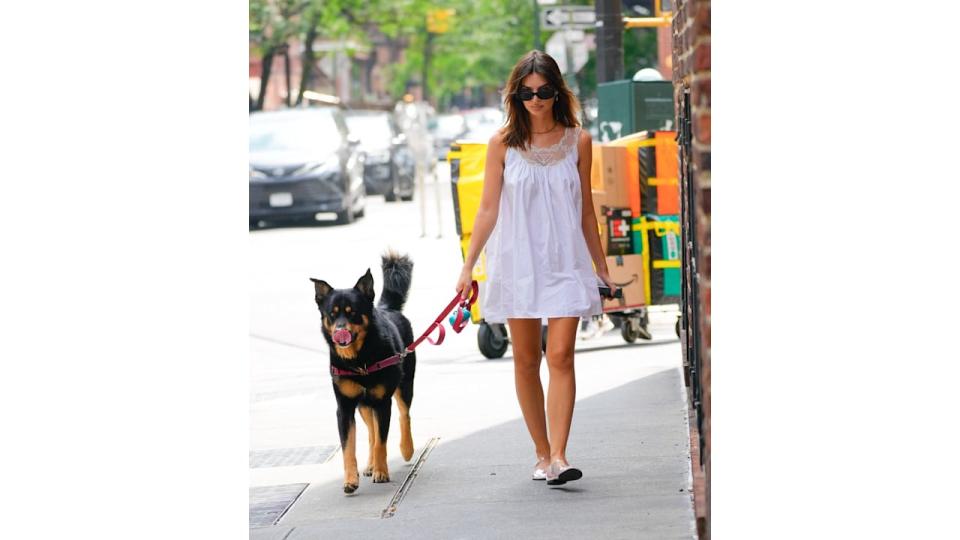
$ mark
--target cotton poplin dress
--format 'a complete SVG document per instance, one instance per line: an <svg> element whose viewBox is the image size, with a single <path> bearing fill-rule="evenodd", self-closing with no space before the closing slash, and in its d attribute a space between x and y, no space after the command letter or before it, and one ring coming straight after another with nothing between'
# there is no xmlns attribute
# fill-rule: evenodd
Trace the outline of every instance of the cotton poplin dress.
<svg viewBox="0 0 960 540"><path fill-rule="evenodd" d="M480 298L482 317L489 323L505 323L507 318L525 318L582 317L601 314L602 310L597 279L583 233L581 182L577 165L580 128L566 128L558 144L542 148L529 145L526 151L508 147L505 158L498 220L485 246L487 283Z"/></svg>

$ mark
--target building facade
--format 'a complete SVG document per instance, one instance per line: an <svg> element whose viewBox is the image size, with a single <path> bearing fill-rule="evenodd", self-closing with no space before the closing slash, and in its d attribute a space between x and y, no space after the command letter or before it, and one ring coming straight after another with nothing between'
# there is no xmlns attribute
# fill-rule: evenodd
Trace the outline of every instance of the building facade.
<svg viewBox="0 0 960 540"><path fill-rule="evenodd" d="M676 3L672 27L673 54L672 69L680 144L681 218L683 222L684 260L684 328L682 335L685 375L688 388L695 512L699 538L710 539L711 407L711 292L710 269L711 247L710 223L711 211L711 85L710 16L710 0L680 0Z"/></svg>

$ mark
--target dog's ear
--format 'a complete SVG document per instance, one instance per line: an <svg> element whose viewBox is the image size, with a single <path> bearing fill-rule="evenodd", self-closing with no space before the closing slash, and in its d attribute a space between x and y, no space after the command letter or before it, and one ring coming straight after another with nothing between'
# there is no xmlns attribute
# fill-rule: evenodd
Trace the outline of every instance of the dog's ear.
<svg viewBox="0 0 960 540"><path fill-rule="evenodd" d="M369 268L368 268L365 274L360 278L355 286L355 288L372 301L375 295L374 290L374 283L372 275Z"/></svg>
<svg viewBox="0 0 960 540"><path fill-rule="evenodd" d="M314 283L315 289L315 298L318 304L319 305L323 300L333 289L329 284L322 280L320 280L313 278L309 279Z"/></svg>

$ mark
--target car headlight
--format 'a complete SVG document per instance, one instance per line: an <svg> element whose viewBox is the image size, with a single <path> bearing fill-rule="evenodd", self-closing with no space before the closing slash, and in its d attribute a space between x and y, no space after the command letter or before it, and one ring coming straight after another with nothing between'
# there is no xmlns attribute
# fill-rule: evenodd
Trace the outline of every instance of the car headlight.
<svg viewBox="0 0 960 540"><path fill-rule="evenodd" d="M249 178L252 179L264 179L268 177L262 172L257 170L252 167L250 167L250 173Z"/></svg>

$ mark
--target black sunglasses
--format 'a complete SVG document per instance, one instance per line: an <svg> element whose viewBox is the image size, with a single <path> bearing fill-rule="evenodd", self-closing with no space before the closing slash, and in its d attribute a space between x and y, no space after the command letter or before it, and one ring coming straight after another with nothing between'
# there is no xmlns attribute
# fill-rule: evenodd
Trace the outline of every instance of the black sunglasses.
<svg viewBox="0 0 960 540"><path fill-rule="evenodd" d="M547 100L557 96L557 91L553 88L549 86L542 86L535 92L528 88L524 88L520 90L515 94L520 100L525 101L532 100L535 95L542 100Z"/></svg>

